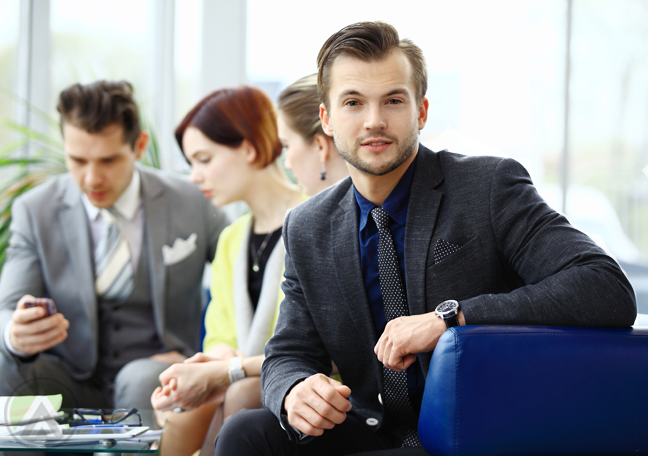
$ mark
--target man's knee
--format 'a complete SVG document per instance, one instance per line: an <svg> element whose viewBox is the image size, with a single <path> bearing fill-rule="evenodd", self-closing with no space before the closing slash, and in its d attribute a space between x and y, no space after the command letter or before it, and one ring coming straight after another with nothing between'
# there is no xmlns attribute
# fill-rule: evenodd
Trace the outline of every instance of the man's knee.
<svg viewBox="0 0 648 456"><path fill-rule="evenodd" d="M41 354L33 361L24 363L5 353L0 353L0 370L2 378L0 385L0 396L15 396L52 395L61 394L63 399L63 407L68 408L93 405L84 402L85 397L78 387L78 381L71 377L69 370L59 359L51 355Z"/></svg>
<svg viewBox="0 0 648 456"><path fill-rule="evenodd" d="M245 410L238 413L226 420L215 442L215 456L235 454L245 455L249 454L272 455L291 455L295 445L288 438L287 434L281 427L277 418L268 409L256 409L254 410Z"/></svg>
<svg viewBox="0 0 648 456"><path fill-rule="evenodd" d="M114 400L115 408L138 408L143 421L145 425L154 426L155 421L153 417L152 406L150 402L151 395L157 386L159 386L159 376L163 371L169 367L169 364L145 358L141 358L130 362L123 367L118 373L115 379Z"/></svg>
<svg viewBox="0 0 648 456"><path fill-rule="evenodd" d="M115 379L115 397L116 405L118 406L118 399L124 396L132 396L136 397L145 391L148 391L147 400L155 388L159 383L159 375L170 366L168 364L146 358L142 358L130 362L123 367L118 373Z"/></svg>

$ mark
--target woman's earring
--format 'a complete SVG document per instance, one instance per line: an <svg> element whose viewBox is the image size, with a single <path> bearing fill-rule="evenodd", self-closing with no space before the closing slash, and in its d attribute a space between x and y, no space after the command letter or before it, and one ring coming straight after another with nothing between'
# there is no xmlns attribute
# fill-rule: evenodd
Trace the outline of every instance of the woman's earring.
<svg viewBox="0 0 648 456"><path fill-rule="evenodd" d="M324 181L326 178L326 172L325 163L322 162L321 165L320 180Z"/></svg>

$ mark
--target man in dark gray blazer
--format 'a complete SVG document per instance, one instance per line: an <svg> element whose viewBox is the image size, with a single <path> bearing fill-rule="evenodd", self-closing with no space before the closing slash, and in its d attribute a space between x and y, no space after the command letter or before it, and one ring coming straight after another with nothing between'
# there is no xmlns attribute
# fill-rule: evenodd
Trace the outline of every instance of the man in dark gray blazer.
<svg viewBox="0 0 648 456"><path fill-rule="evenodd" d="M367 454L427 454L420 446L416 429L425 377L435 345L446 328L460 324L600 326L632 326L636 313L633 290L617 263L541 199L523 167L513 160L494 157L468 157L444 151L434 153L418 143L418 132L425 124L429 102L425 99L427 75L421 50L408 40L400 40L395 28L383 23L360 23L347 27L329 38L318 55L322 124L349 165L351 177L297 207L286 217L283 234L286 249L284 297L275 333L266 346L266 358L262 368L263 401L268 410L243 412L229 419L216 442L216 455ZM330 378L332 361L338 368L343 384Z"/></svg>
<svg viewBox="0 0 648 456"><path fill-rule="evenodd" d="M100 81L87 85L75 84L61 93L59 104L68 174L54 178L17 199L12 208L11 242L0 281L0 395L48 394L62 393L64 407L134 407L151 410L150 395L158 384L157 376L173 362L180 362L197 351L199 342L204 264L214 256L218 236L227 223L225 215L211 204L192 183L136 165L147 149L148 134L140 129L139 116L129 83ZM112 278L98 274L100 269L114 264L112 254L97 258L110 232L120 237L115 251L122 261ZM44 309L25 307L34 298L52 298L58 311L54 316L44 316ZM111 224L105 216L116 222L117 230Z"/></svg>

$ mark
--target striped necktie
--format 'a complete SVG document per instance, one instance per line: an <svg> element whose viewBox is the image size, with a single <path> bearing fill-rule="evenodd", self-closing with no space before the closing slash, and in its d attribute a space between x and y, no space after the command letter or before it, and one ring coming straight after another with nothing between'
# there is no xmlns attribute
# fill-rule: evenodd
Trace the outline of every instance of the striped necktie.
<svg viewBox="0 0 648 456"><path fill-rule="evenodd" d="M410 315L404 287L402 283L399 265L392 234L389 227L391 222L388 212L381 207L376 207L370 211L379 232L378 258L379 262L379 279L385 313L387 323L395 318ZM385 395L385 406L399 421L407 426L408 430L402 445L404 447L416 447L421 446L418 436L417 429L418 418L411 405L407 389L407 370L394 371L383 365L383 375Z"/></svg>
<svg viewBox="0 0 648 456"><path fill-rule="evenodd" d="M122 301L128 297L134 286L133 268L131 260L131 255L126 238L120 230L113 212L109 209L101 209L100 213L107 226L106 235L99 243L95 251L95 289L98 296L109 301Z"/></svg>

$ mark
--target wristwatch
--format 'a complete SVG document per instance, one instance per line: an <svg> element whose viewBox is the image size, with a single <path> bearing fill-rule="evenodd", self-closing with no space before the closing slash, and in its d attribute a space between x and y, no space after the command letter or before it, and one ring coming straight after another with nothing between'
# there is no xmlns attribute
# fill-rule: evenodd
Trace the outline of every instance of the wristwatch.
<svg viewBox="0 0 648 456"><path fill-rule="evenodd" d="M230 383L233 383L246 377L246 373L242 366L242 357L235 357L230 359L230 364L228 372Z"/></svg>
<svg viewBox="0 0 648 456"><path fill-rule="evenodd" d="M444 320L448 329L455 326L459 326L458 314L460 310L460 304L455 300L447 300L438 305L435 310L435 314L440 318Z"/></svg>

